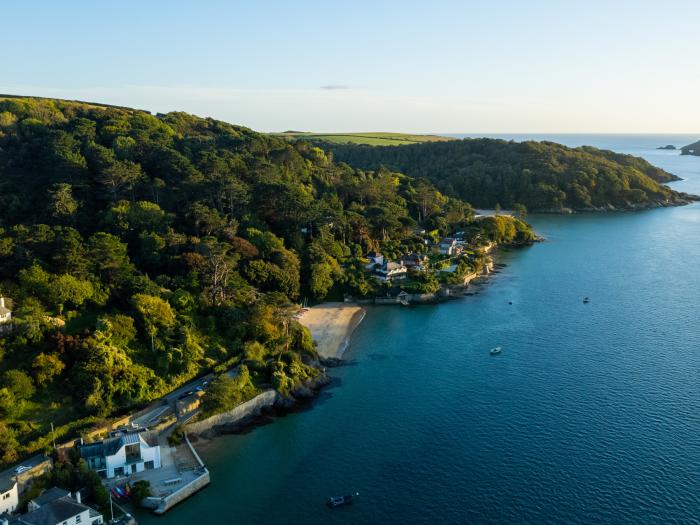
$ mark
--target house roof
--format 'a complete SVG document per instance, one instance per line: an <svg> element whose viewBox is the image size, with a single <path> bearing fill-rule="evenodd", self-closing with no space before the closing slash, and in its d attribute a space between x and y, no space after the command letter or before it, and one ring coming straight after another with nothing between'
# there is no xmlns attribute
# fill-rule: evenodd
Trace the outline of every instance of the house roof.
<svg viewBox="0 0 700 525"><path fill-rule="evenodd" d="M64 497L69 496L70 492L57 487L53 487L43 492L40 496L32 500L33 503L40 507L58 499Z"/></svg>
<svg viewBox="0 0 700 525"><path fill-rule="evenodd" d="M104 446L103 442L97 442L93 443L85 444L78 447L82 458L99 457L104 457Z"/></svg>
<svg viewBox="0 0 700 525"><path fill-rule="evenodd" d="M50 502L36 510L20 516L15 523L19 524L36 525L55 525L60 524L90 509L91 508L76 501L69 497L63 497Z"/></svg>
<svg viewBox="0 0 700 525"><path fill-rule="evenodd" d="M387 271L388 270L393 270L402 269L403 267L404 266L400 263L394 262L389 262L384 265Z"/></svg>
<svg viewBox="0 0 700 525"><path fill-rule="evenodd" d="M80 446L79 448L81 457L85 458L96 457L104 457L111 456L117 453L118 451L123 445L121 437L111 437L99 442L92 443Z"/></svg>
<svg viewBox="0 0 700 525"><path fill-rule="evenodd" d="M123 434L108 438L100 442L87 444L79 446L81 457L85 458L94 457L105 457L115 455L123 446L128 445L142 443L152 447L158 445L157 436L151 432L129 432Z"/></svg>
<svg viewBox="0 0 700 525"><path fill-rule="evenodd" d="M158 433L154 431L150 431L146 432L142 432L140 435L143 441L150 447L154 447L159 445L158 437Z"/></svg>
<svg viewBox="0 0 700 525"><path fill-rule="evenodd" d="M403 261L416 262L420 262L428 259L428 257L424 254L413 253L402 256L401 260Z"/></svg>
<svg viewBox="0 0 700 525"><path fill-rule="evenodd" d="M16 483L15 479L12 472L8 470L7 472L0 473L0 493L4 493L9 492L13 488Z"/></svg>

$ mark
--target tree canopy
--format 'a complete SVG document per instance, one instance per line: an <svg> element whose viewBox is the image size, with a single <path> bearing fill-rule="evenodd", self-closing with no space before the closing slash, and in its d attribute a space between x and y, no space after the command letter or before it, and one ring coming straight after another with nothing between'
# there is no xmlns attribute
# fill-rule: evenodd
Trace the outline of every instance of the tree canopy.
<svg viewBox="0 0 700 525"><path fill-rule="evenodd" d="M14 330L0 339L0 462L36 450L53 420L57 427L121 412L146 403L201 373L248 365L233 389L229 380L218 381L220 407L231 390L243 398L262 385L272 385L285 392L314 374L315 351L308 331L292 319L290 305L304 298L319 300L348 293L369 295L374 287L363 274L365 252L379 249L394 255L426 249L418 229L445 235L472 223L471 205L427 181L382 168L366 170L335 162L323 150L306 141L291 142L234 125L177 112L157 115L130 109L48 99L0 98L0 291L13 300ZM492 236L524 235L522 231L496 225Z"/></svg>
<svg viewBox="0 0 700 525"><path fill-rule="evenodd" d="M687 196L676 192L660 183L679 179L637 157L589 147L571 148L551 142L516 142L493 139L465 139L452 141L415 144L400 147L326 144L326 148L336 161L342 161L361 169L377 169L382 166L416 177L422 177L430 181L446 195L464 199L479 207L492 208L499 204L510 209L519 203L531 210L555 211L564 208L583 210L607 208L611 206L624 209L652 205L686 202Z"/></svg>

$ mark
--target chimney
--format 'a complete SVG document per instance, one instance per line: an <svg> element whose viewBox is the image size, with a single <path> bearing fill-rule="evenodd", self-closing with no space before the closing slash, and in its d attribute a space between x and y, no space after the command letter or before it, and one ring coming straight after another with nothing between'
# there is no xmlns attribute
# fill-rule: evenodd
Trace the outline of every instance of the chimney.
<svg viewBox="0 0 700 525"><path fill-rule="evenodd" d="M76 490L75 493L75 499L78 503L82 503L81 498L81 494L80 490Z"/></svg>
<svg viewBox="0 0 700 525"><path fill-rule="evenodd" d="M2 296L0 296L0 308L4 308L5 306L5 298Z"/></svg>

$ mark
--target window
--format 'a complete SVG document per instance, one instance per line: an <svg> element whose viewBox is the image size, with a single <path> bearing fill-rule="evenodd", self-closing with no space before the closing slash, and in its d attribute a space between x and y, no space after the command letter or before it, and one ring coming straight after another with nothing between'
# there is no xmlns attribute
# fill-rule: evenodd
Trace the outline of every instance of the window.
<svg viewBox="0 0 700 525"><path fill-rule="evenodd" d="M81 515L77 515L76 518L76 523L81 523L82 519Z"/></svg>
<svg viewBox="0 0 700 525"><path fill-rule="evenodd" d="M126 445L125 448L125 453L127 462L131 463L132 462L139 461L141 458L140 444L136 444Z"/></svg>
<svg viewBox="0 0 700 525"><path fill-rule="evenodd" d="M152 460L148 460L150 461L146 461L144 465L146 470L150 470L154 469L154 461Z"/></svg>

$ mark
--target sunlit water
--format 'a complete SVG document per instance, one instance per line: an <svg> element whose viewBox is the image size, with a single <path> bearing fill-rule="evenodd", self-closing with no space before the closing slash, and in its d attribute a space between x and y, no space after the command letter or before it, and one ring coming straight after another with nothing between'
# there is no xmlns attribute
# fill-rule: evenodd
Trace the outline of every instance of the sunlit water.
<svg viewBox="0 0 700 525"><path fill-rule="evenodd" d="M700 329L697 322L700 305L700 205L629 213L529 217L547 243L501 254L506 267L479 295L441 305L410 308L374 307L356 332L347 355L350 365L332 370L337 382L306 410L280 418L245 435L222 437L202 449L212 475L212 485L162 518L139 516L141 523L597 523L700 523ZM588 144L636 154L686 179L673 187L700 193L700 159L652 149L669 143L681 146L697 137L565 136L544 137L571 145ZM354 491L361 492L354 505L330 511L323 505L326 496ZM501 356L489 356L488 349L499 344L504 348Z"/></svg>

